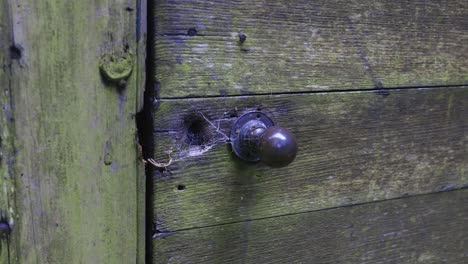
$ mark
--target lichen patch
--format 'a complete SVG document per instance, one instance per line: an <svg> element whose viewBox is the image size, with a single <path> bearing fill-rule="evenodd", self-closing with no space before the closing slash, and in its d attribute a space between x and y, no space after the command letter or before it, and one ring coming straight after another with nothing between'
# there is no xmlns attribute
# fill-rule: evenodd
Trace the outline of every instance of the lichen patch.
<svg viewBox="0 0 468 264"><path fill-rule="evenodd" d="M102 55L99 63L99 68L101 73L104 77L107 80L114 83L118 83L121 81L128 79L132 72L134 64L133 54L127 51L127 52L110 53L106 53Z"/></svg>

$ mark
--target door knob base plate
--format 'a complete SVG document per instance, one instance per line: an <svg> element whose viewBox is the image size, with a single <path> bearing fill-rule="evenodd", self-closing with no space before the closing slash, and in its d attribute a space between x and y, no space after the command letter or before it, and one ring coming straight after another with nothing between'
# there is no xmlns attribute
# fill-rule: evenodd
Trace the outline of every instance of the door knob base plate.
<svg viewBox="0 0 468 264"><path fill-rule="evenodd" d="M260 129L263 131L270 127L274 126L273 121L269 117L264 114L256 111L247 113L238 118L235 123L231 130L230 138L233 152L240 158L243 160L253 162L257 162L260 160L259 155L255 151L257 148L253 145L258 143L257 138L252 138L252 131L256 129Z"/></svg>

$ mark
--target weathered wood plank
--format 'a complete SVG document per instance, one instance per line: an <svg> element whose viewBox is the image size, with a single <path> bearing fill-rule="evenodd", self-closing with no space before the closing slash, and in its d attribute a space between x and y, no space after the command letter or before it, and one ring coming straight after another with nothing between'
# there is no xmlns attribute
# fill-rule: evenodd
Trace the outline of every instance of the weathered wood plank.
<svg viewBox="0 0 468 264"><path fill-rule="evenodd" d="M147 9L148 4L146 0L138 0L134 2L136 5L136 19L137 27L136 38L137 44L136 51L137 49L136 83L135 85L137 92L135 100L137 110L140 115L144 107L144 96L147 72L146 73L147 47L147 23L148 25L147 16L148 16ZM146 189L146 179L145 164L142 162L137 164L136 180L137 182L137 239L137 259L136 263L146 263L146 241L147 237L146 228L148 217L146 211L147 196ZM138 143L137 149L138 155L138 159L142 159L142 146ZM143 140L138 137L138 141L140 142Z"/></svg>
<svg viewBox="0 0 468 264"><path fill-rule="evenodd" d="M160 234L154 241L154 263L468 263L468 229L466 225L468 221L468 211L466 207L468 200L468 189L449 192L374 203L362 205L280 217L184 231L167 234Z"/></svg>
<svg viewBox="0 0 468 264"><path fill-rule="evenodd" d="M137 187L140 183L136 177L138 170L135 140L135 124L134 115L136 111L138 72L137 62L136 1L117 0L109 1L60 1L10 0L8 8L12 15L13 45L20 51L12 66L12 84L13 114L18 154L15 165L17 193L16 200L19 217L15 222L13 234L18 240L19 257L13 263L136 263L139 232ZM126 83L121 80L130 70L134 70ZM103 79L106 73L109 79Z"/></svg>
<svg viewBox="0 0 468 264"><path fill-rule="evenodd" d="M14 127L12 118L11 101L11 77L11 64L15 57L16 51L9 46L12 42L11 21L10 13L1 11L0 14L0 105L1 109L0 116L0 226L0 263L5 264L14 263L15 255L14 239L11 235L11 227L14 226L17 215L16 209L14 203L14 193L15 189L14 182L14 168L13 166L15 157L14 140ZM9 10L6 1L0 1L0 10Z"/></svg>
<svg viewBox="0 0 468 264"><path fill-rule="evenodd" d="M468 87L458 88L403 89L380 92L348 92L263 96L161 100L159 108L155 115L156 160L161 163L169 161L167 152L171 151L172 163L155 174L155 221L159 231L171 231L275 216L439 191L468 186L467 153ZM248 164L236 160L228 147L223 133L229 136L231 127L238 116L246 112L259 109L270 116L276 123L289 129L296 135L299 147L298 156L292 164L282 169L272 169L260 164Z"/></svg>
<svg viewBox="0 0 468 264"><path fill-rule="evenodd" d="M313 1L303 0L259 1L241 0L231 1L215 0L211 1L189 0L184 1L158 0L154 11L156 15L156 76L162 97L173 97L248 94L350 89L366 89L385 87L449 85L468 84L468 1L396 1L388 0L340 1ZM238 34L243 34L248 38L241 44Z"/></svg>

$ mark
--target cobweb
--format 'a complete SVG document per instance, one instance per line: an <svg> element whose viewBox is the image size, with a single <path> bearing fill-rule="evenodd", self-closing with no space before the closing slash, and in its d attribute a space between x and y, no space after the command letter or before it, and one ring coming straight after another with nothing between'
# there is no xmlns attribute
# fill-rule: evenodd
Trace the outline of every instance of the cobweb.
<svg viewBox="0 0 468 264"><path fill-rule="evenodd" d="M169 167L176 162L191 158L198 157L203 155L215 148L223 145L230 144L230 137L224 132L221 124L224 122L230 123L232 118L225 117L227 113L224 113L222 117L215 120L211 120L204 114L200 111L196 110L190 118L178 137L177 142L173 147L165 151L167 155L166 160L157 160L150 158L143 161L159 169L168 170Z"/></svg>

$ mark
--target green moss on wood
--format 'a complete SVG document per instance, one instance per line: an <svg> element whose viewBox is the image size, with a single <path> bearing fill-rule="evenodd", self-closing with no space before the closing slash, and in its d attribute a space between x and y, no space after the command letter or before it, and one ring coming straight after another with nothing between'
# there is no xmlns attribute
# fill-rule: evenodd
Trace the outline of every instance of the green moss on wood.
<svg viewBox="0 0 468 264"><path fill-rule="evenodd" d="M460 1L456 3L439 2L428 5L423 1L408 2L379 0L330 2L324 0L311 2L306 0L265 2L244 0L235 2L215 1L213 5L205 5L195 1L174 2L163 0L157 0L156 31L159 40L155 43L156 65L155 76L161 87L161 97L175 97L221 95L220 90L229 95L279 93L286 92L364 89L417 86L456 85L468 84L468 51L465 37L468 26L465 16L468 4ZM199 34L192 36L186 35L188 27L196 27ZM247 41L240 46L238 34L242 32L247 36ZM213 14L220 19L212 19Z"/></svg>
<svg viewBox="0 0 468 264"><path fill-rule="evenodd" d="M138 165L134 138L136 133L134 116L138 91L136 75L131 75L132 69L138 70L136 55L136 12L126 11L129 1L62 1L56 0L44 2L25 0L20 5L9 1L7 10L11 10L13 19L11 31L18 46L22 47L22 58L11 63L12 78L11 82L12 114L18 153L15 169L17 211L19 215L12 234L18 239L14 246L18 252L17 263L136 263L137 253L140 226L137 192L140 185L137 181ZM127 89L119 92L114 89L107 89L101 75L104 71L112 82L127 78ZM128 53L111 53L116 50L122 50L122 42L128 43ZM111 51L101 59L100 54Z"/></svg>

